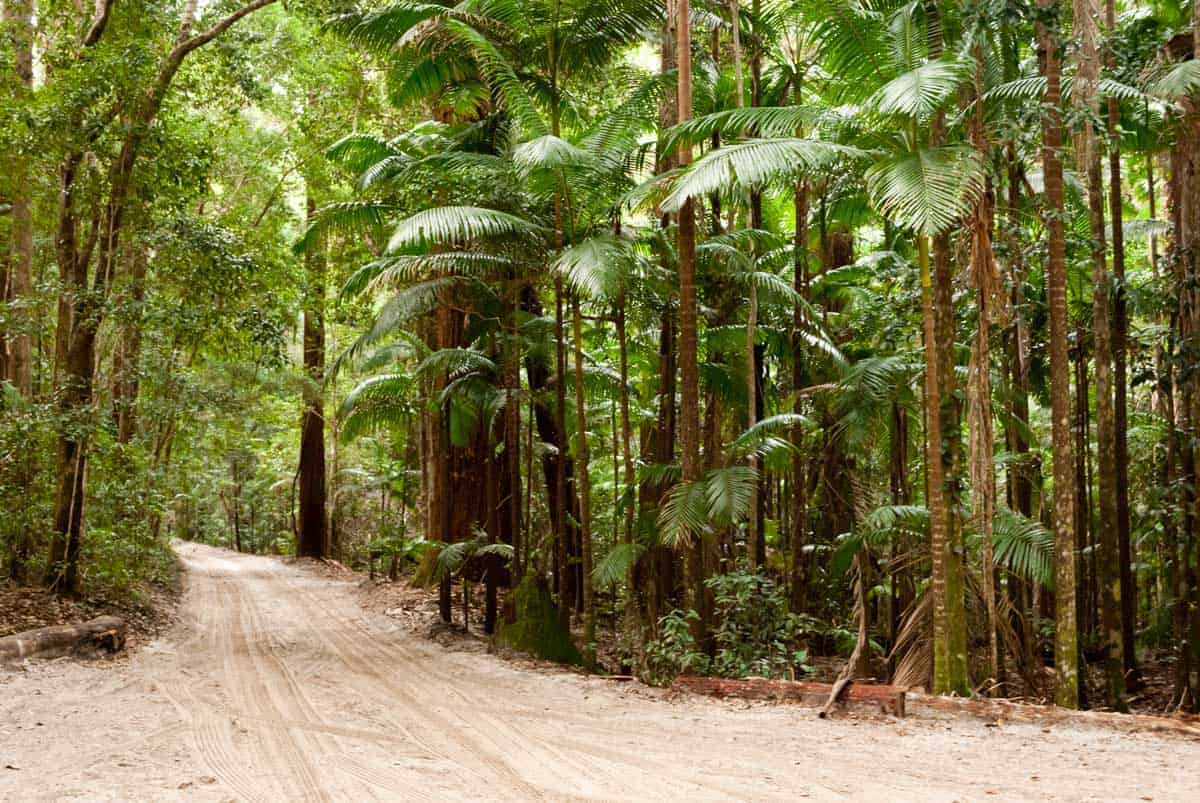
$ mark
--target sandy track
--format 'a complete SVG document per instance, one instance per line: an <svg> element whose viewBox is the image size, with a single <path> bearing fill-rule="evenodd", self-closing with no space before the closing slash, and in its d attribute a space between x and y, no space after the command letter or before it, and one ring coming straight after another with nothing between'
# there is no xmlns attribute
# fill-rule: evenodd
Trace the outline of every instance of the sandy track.
<svg viewBox="0 0 1200 803"><path fill-rule="evenodd" d="M646 800L1002 800L1200 800L1200 744L1148 736L1010 725L987 727L978 721L818 721L810 711L785 707L742 707L702 700L667 703L629 689L565 674L526 671L485 655L449 652L360 611L347 584L316 577L277 561L188 544L179 549L188 571L183 621L171 635L116 663L52 662L0 677L0 799L7 800Z"/></svg>

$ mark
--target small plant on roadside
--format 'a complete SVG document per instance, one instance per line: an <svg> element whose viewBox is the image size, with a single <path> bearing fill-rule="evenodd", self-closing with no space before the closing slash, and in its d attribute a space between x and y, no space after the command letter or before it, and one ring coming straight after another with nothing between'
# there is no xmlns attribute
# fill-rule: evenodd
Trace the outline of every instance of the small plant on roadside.
<svg viewBox="0 0 1200 803"><path fill-rule="evenodd" d="M714 592L715 618L718 623L713 635L715 652L711 667L712 673L726 677L744 677L749 676L793 678L808 671L806 650L799 648L807 630L805 620L790 611L785 592L767 574L750 571L743 567L736 571L710 578L705 584Z"/></svg>
<svg viewBox="0 0 1200 803"><path fill-rule="evenodd" d="M647 644L645 649L641 679L650 685L661 686L669 685L679 674L707 674L709 667L709 657L697 649L697 645L691 630L691 623L700 617L694 610L683 611L676 609L659 620L661 636Z"/></svg>

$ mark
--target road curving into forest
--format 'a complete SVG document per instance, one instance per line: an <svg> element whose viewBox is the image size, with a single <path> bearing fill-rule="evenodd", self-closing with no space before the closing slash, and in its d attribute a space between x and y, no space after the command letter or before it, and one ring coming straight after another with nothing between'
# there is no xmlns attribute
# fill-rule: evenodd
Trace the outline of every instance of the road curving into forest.
<svg viewBox="0 0 1200 803"><path fill-rule="evenodd" d="M1145 735L981 722L818 720L812 711L786 707L742 707L705 700L662 701L624 687L563 673L530 671L488 655L449 651L361 610L349 583L326 579L278 561L191 544L178 547L188 573L181 622L170 635L117 662L51 662L0 676L0 800L650 800L1200 800L1200 743Z"/></svg>

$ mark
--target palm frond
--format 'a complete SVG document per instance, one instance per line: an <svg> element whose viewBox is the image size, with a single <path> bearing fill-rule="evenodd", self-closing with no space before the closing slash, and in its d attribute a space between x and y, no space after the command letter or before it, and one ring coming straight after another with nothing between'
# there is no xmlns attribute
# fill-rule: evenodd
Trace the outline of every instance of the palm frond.
<svg viewBox="0 0 1200 803"><path fill-rule="evenodd" d="M410 216L398 225L388 243L388 250L394 252L406 248L458 243L501 236L532 235L541 230L535 224L509 213L487 208L466 206L448 206L427 209Z"/></svg>
<svg viewBox="0 0 1200 803"><path fill-rule="evenodd" d="M965 146L944 146L919 150L885 158L871 167L866 174L868 189L874 203L882 214L925 235L932 235L951 229L968 213L983 190L983 165L975 149Z"/></svg>
<svg viewBox="0 0 1200 803"><path fill-rule="evenodd" d="M671 175L670 190L660 206L666 211L678 211L688 199L702 197L731 188L746 192L763 188L773 180L793 180L801 176L812 175L829 168L838 159L858 158L863 152L855 148L825 141L795 138L774 139L754 139L720 148L705 155L686 169Z"/></svg>

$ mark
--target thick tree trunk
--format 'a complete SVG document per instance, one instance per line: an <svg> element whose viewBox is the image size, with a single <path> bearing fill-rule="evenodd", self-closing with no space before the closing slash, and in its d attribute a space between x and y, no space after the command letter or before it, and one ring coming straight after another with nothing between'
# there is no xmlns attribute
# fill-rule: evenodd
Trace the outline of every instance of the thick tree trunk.
<svg viewBox="0 0 1200 803"><path fill-rule="evenodd" d="M302 420L299 462L299 501L297 554L304 557L323 558L328 556L329 545L326 506L326 462L324 435L324 322L325 258L317 246L305 254L306 287L303 332L303 360L305 373L304 408ZM308 215L311 220L317 207L311 195L308 199Z"/></svg>
<svg viewBox="0 0 1200 803"><path fill-rule="evenodd" d="M919 253L925 321L926 387L928 414L927 443L928 485L930 498L934 640L934 690L938 693L969 694L961 525L959 521L961 445L960 409L955 394L953 280L949 235L940 232L933 237L933 263L931 272L927 237L920 237ZM928 35L931 58L939 58L944 47L937 3L925 4L931 19ZM946 126L944 111L936 113L930 125L929 142L934 148L945 144Z"/></svg>

